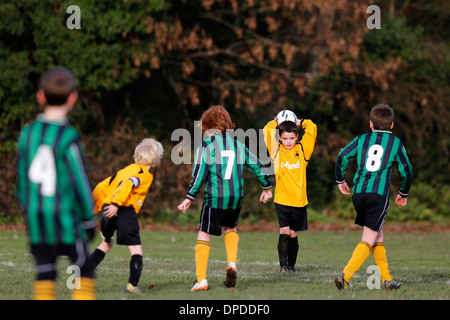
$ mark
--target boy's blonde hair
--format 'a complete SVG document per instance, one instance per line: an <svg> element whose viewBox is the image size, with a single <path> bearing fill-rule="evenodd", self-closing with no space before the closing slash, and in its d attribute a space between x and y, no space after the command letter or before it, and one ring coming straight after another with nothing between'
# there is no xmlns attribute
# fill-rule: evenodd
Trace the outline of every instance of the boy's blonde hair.
<svg viewBox="0 0 450 320"><path fill-rule="evenodd" d="M162 146L159 142L155 140L150 138L146 138L141 141L136 147L133 156L135 163L139 164L150 165L155 165L159 164L163 156L164 151Z"/></svg>

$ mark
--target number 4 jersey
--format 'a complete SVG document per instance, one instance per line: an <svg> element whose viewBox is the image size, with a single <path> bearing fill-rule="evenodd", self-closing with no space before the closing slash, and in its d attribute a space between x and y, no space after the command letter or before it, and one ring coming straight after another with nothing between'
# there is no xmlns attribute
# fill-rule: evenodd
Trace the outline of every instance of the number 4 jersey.
<svg viewBox="0 0 450 320"><path fill-rule="evenodd" d="M404 197L407 197L410 187L410 183L412 167L402 142L389 131L374 130L374 132L358 136L352 142L342 149L338 156L336 170L336 183L343 183L345 180L345 174L350 161L356 157L357 163L357 169L354 178L353 193L376 193L385 196L389 196L392 167L397 163L400 180L399 194Z"/></svg>
<svg viewBox="0 0 450 320"><path fill-rule="evenodd" d="M26 125L22 131L19 141L17 152L17 169L18 173L17 194L20 204L25 212L31 244L74 244L78 239L86 240L83 223L92 221L93 202L91 185L88 177L83 154L83 150L78 132L64 121L49 121L43 115L39 115L36 120Z"/></svg>

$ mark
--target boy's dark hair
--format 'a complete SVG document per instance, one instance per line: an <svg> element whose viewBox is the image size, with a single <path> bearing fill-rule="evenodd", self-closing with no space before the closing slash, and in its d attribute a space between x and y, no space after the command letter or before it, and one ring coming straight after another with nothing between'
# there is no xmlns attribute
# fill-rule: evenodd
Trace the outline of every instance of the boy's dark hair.
<svg viewBox="0 0 450 320"><path fill-rule="evenodd" d="M278 125L279 132L279 136L280 135L285 132L294 133L297 135L298 133L298 129L297 124L291 121L285 121Z"/></svg>
<svg viewBox="0 0 450 320"><path fill-rule="evenodd" d="M45 95L48 105L64 105L68 98L70 94L76 90L76 79L72 72L66 68L62 67L57 67L50 69L43 74L40 81L40 89L42 89Z"/></svg>
<svg viewBox="0 0 450 320"><path fill-rule="evenodd" d="M394 113L393 109L389 106L385 104L376 104L371 110L369 115L369 119L372 121L374 129L377 130L390 130L392 124L394 120Z"/></svg>

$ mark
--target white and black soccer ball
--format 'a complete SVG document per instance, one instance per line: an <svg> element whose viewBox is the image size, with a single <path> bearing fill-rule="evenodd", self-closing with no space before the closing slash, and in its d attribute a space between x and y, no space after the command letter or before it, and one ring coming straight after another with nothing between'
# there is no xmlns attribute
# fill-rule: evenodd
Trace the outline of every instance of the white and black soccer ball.
<svg viewBox="0 0 450 320"><path fill-rule="evenodd" d="M278 123L279 124L285 121L291 121L295 123L297 123L297 117L294 112L293 112L289 110L282 110L276 115L275 119Z"/></svg>

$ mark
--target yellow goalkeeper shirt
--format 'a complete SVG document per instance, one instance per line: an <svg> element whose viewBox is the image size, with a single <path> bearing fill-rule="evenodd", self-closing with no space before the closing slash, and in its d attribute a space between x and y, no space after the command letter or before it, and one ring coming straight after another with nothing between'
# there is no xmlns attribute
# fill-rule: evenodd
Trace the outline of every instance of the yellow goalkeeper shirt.
<svg viewBox="0 0 450 320"><path fill-rule="evenodd" d="M153 175L148 170L146 166L141 164L132 164L120 170L114 175L105 179L97 185L93 192L93 197L95 204L96 212L100 212L103 205L106 204L113 204L117 206L133 207L136 213L139 212L153 180Z"/></svg>
<svg viewBox="0 0 450 320"><path fill-rule="evenodd" d="M268 122L264 129L265 142L270 156L273 161L276 180L276 185L274 202L283 205L298 207L303 207L308 204L307 193L306 167L313 152L317 133L317 126L310 120L304 119L301 125L305 132L300 142L288 151L276 138L277 130L277 122L274 120Z"/></svg>

